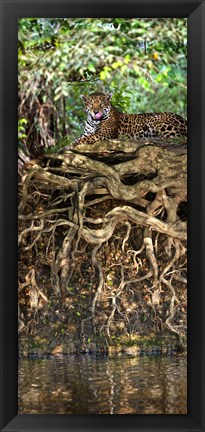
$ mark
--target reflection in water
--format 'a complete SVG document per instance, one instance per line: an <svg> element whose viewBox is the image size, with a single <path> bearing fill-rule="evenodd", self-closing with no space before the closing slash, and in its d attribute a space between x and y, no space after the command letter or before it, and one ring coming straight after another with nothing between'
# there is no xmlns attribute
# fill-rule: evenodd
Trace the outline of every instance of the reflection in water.
<svg viewBox="0 0 205 432"><path fill-rule="evenodd" d="M186 359L182 357L147 357L125 358L94 357L88 356L76 357L75 356L62 358L24 359L19 361L19 414L187 414L187 395Z"/></svg>

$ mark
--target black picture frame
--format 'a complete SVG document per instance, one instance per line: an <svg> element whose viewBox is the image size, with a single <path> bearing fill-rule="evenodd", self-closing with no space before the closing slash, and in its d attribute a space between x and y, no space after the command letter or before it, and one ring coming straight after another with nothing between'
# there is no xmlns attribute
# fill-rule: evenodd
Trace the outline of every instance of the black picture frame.
<svg viewBox="0 0 205 432"><path fill-rule="evenodd" d="M48 0L38 1L1 0L1 115L1 171L2 175L1 188L2 205L1 214L1 337L1 432L20 431L73 431L77 432L90 431L153 431L178 431L200 432L205 430L204 421L204 318L204 295L203 291L204 273L204 182L204 135L205 113L204 107L205 81L205 2L198 0L153 0L69 1ZM165 17L184 17L188 19L188 179L188 199L189 213L188 236L188 401L188 415L86 415L18 415L17 396L17 75L17 24L20 17L117 17Z"/></svg>

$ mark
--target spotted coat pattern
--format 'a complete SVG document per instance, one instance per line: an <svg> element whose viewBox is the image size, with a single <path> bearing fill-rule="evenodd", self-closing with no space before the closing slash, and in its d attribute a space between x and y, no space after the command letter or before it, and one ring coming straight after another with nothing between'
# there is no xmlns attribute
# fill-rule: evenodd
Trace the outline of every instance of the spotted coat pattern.
<svg viewBox="0 0 205 432"><path fill-rule="evenodd" d="M113 139L124 135L136 139L157 138L167 140L172 138L185 137L187 133L187 121L179 115L169 112L135 114L127 114L119 112L110 102L112 94L106 94L99 92L95 92L88 96L80 95L85 104L85 110L87 114L87 118L83 134L76 140L68 146L63 149L64 150L73 148L79 144L89 144L100 140Z"/></svg>

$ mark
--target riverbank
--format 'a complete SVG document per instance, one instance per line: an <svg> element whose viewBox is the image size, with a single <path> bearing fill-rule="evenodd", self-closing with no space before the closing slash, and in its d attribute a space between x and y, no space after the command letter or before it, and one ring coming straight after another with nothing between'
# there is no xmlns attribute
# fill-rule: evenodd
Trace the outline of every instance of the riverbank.
<svg viewBox="0 0 205 432"><path fill-rule="evenodd" d="M119 338L110 340L109 343L105 338L95 337L82 341L78 338L74 339L63 333L59 333L56 329L55 334L51 331L47 337L38 335L22 336L19 340L19 357L24 358L35 356L39 356L52 355L56 356L63 355L95 354L108 355L121 355L136 356L145 354L150 355L175 355L181 353L186 353L186 340L180 341L178 337L172 334L152 334L144 336L137 335L129 337L124 336Z"/></svg>

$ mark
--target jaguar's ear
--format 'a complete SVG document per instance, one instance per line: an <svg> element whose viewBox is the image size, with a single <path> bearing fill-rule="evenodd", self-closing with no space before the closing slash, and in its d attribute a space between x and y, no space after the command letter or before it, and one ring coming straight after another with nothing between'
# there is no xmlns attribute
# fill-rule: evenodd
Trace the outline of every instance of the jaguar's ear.
<svg viewBox="0 0 205 432"><path fill-rule="evenodd" d="M81 96L80 94L80 97L86 104L87 98L86 96L82 94Z"/></svg>
<svg viewBox="0 0 205 432"><path fill-rule="evenodd" d="M107 96L108 101L110 101L112 97L112 93L108 93Z"/></svg>

